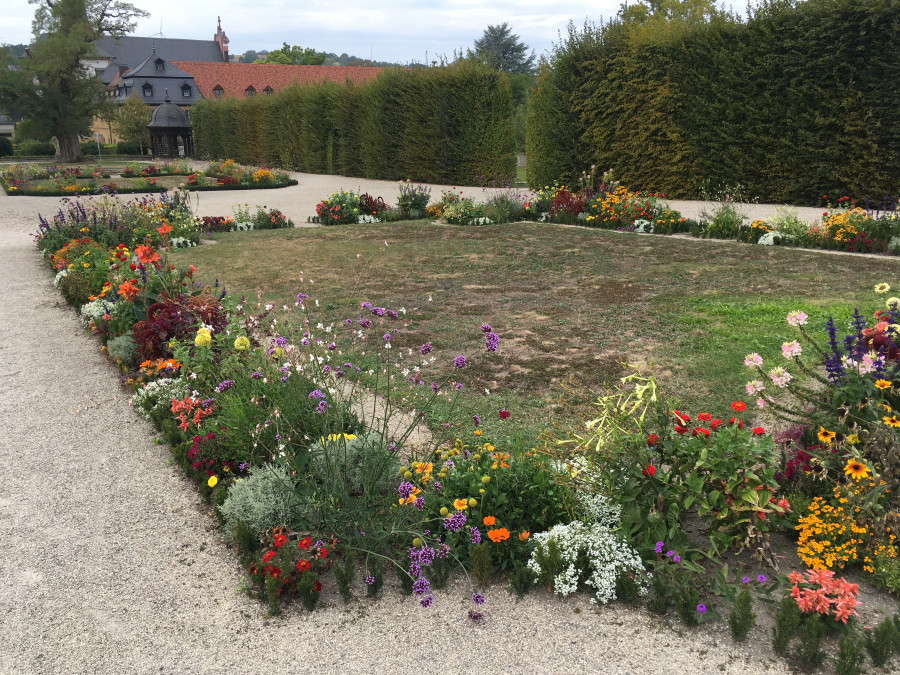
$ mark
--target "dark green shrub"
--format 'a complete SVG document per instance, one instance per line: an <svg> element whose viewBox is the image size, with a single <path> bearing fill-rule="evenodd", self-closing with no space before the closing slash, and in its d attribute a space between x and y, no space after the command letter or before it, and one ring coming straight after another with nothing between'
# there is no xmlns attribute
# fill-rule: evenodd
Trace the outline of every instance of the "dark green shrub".
<svg viewBox="0 0 900 675"><path fill-rule="evenodd" d="M92 281L87 275L77 270L72 270L69 274L62 278L59 284L59 288L66 302L75 307L79 308L83 305L88 302L89 297L94 293Z"/></svg>
<svg viewBox="0 0 900 675"><path fill-rule="evenodd" d="M9 138L4 137L0 137L0 157L5 157L14 155L14 148L12 142Z"/></svg>
<svg viewBox="0 0 900 675"><path fill-rule="evenodd" d="M773 651L780 656L786 656L791 642L796 634L801 618L801 613L795 600L789 596L781 600L775 613L775 625L773 629Z"/></svg>
<svg viewBox="0 0 900 675"><path fill-rule="evenodd" d="M341 597L345 603L350 602L353 598L352 586L356 570L356 560L349 549L344 552L344 559L342 563L334 566L333 571Z"/></svg>
<svg viewBox="0 0 900 675"><path fill-rule="evenodd" d="M469 547L469 552L472 570L472 574L477 584L483 587L487 586L491 583L493 575L493 565L491 545L488 541L481 544Z"/></svg>
<svg viewBox="0 0 900 675"><path fill-rule="evenodd" d="M55 153L55 149L52 143L30 140L22 140L14 143L14 153L17 157L40 156L53 156Z"/></svg>
<svg viewBox="0 0 900 675"><path fill-rule="evenodd" d="M865 658L862 641L854 629L847 629L841 637L838 643L838 652L835 661L835 668L837 675L862 675L863 671L861 667L863 665Z"/></svg>
<svg viewBox="0 0 900 675"><path fill-rule="evenodd" d="M798 642L796 650L796 659L804 669L811 671L821 666L825 659L825 654L821 646L826 630L823 615L815 613L804 616L797 631Z"/></svg>
<svg viewBox="0 0 900 675"><path fill-rule="evenodd" d="M534 572L530 569L526 563L520 561L515 563L510 575L510 588L519 598L529 593L535 582L535 577Z"/></svg>
<svg viewBox="0 0 900 675"><path fill-rule="evenodd" d="M729 627L732 637L735 641L742 642L746 640L750 631L755 624L756 615L752 610L753 601L749 590L745 588L736 597L731 611L728 618Z"/></svg>

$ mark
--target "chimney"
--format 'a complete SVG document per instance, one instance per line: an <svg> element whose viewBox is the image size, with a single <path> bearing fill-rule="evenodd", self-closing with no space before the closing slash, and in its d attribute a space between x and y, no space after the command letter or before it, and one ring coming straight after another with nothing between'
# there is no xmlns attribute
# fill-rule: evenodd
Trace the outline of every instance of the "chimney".
<svg viewBox="0 0 900 675"><path fill-rule="evenodd" d="M214 36L214 41L218 43L218 44L222 53L223 62L228 63L229 61L229 55L228 48L229 40L226 35L221 26L221 17L218 17L218 24L216 33Z"/></svg>

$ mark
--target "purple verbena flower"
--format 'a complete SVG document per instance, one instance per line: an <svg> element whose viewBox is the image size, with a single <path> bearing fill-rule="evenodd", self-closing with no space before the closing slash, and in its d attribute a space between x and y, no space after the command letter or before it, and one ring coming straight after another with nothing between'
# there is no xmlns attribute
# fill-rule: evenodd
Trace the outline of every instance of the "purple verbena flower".
<svg viewBox="0 0 900 675"><path fill-rule="evenodd" d="M372 576L367 576L365 579L365 583L368 585L373 585L375 582L375 578Z"/></svg>
<svg viewBox="0 0 900 675"><path fill-rule="evenodd" d="M489 324L482 324L481 329L482 333L489 333L493 331L492 326Z"/></svg>
<svg viewBox="0 0 900 675"><path fill-rule="evenodd" d="M408 499L413 492L415 488L413 484L407 481L403 481L398 487L398 492L403 499Z"/></svg>
<svg viewBox="0 0 900 675"><path fill-rule="evenodd" d="M483 605L485 600L484 596L480 593L476 592L472 596L472 602L477 605Z"/></svg>
<svg viewBox="0 0 900 675"><path fill-rule="evenodd" d="M432 350L432 343L428 342L421 345L420 350L421 355L425 355L429 354Z"/></svg>
<svg viewBox="0 0 900 675"><path fill-rule="evenodd" d="M256 379L263 379L263 375L260 371L256 371L251 374L251 378Z"/></svg>
<svg viewBox="0 0 900 675"><path fill-rule="evenodd" d="M413 585L413 592L415 595L422 596L430 590L430 582L423 577L419 577Z"/></svg>
<svg viewBox="0 0 900 675"><path fill-rule="evenodd" d="M424 608L431 608L433 601L433 595L429 594L429 595L425 597L420 600L420 605Z"/></svg>
<svg viewBox="0 0 900 675"><path fill-rule="evenodd" d="M308 396L309 398L318 399L324 399L325 395L319 390L315 388Z"/></svg>
<svg viewBox="0 0 900 675"><path fill-rule="evenodd" d="M485 336L485 347L486 351L492 352L496 352L499 345L499 338L496 334L492 332L488 332Z"/></svg>
<svg viewBox="0 0 900 675"><path fill-rule="evenodd" d="M231 388L236 384L234 380L227 379L218 384L215 390L219 393L226 391Z"/></svg>
<svg viewBox="0 0 900 675"><path fill-rule="evenodd" d="M473 545L477 545L481 543L482 537L479 529L474 526L470 528L470 540Z"/></svg>
<svg viewBox="0 0 900 675"><path fill-rule="evenodd" d="M462 369L467 365L467 361L465 355L459 354L454 360L454 367L457 369Z"/></svg>
<svg viewBox="0 0 900 675"><path fill-rule="evenodd" d="M464 513L460 511L456 511L450 516L444 518L443 522L445 529L452 531L459 531L464 528L466 521L466 517Z"/></svg>

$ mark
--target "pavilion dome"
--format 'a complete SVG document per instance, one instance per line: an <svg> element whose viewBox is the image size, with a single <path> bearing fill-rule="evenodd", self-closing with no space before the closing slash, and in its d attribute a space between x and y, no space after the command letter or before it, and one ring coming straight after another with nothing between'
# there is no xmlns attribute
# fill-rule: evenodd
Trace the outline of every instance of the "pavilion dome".
<svg viewBox="0 0 900 675"><path fill-rule="evenodd" d="M177 106L173 104L167 96L164 102L157 107L153 112L148 127L153 128L186 128L191 126L186 112Z"/></svg>

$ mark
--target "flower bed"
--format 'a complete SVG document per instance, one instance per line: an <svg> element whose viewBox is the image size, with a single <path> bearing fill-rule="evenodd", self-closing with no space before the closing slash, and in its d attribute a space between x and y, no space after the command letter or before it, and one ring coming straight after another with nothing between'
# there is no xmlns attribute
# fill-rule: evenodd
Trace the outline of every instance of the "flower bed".
<svg viewBox="0 0 900 675"><path fill-rule="evenodd" d="M840 659L862 660L864 641L873 664L890 661L900 623L886 618L875 639L863 638L854 618L863 608L854 585L836 575L853 566L868 580L891 588L900 575L895 542L900 515L900 431L899 300L892 297L870 322L858 312L845 337L832 322L813 328L802 311L789 313L786 324L799 338L782 346L783 363L771 368L756 354L747 355L747 396L766 412L789 423L787 441L753 422L747 403L736 399L727 410L692 412L667 399L651 376L635 371L597 399L595 417L571 431L548 433L541 447L521 447L514 438L515 412L494 405L489 413L511 430L501 441L484 437L480 416L464 419L431 419L437 401L455 401L473 364L502 356L503 340L492 325L472 326L472 352L440 356L433 343L416 340L405 327L416 319L408 310L360 303L340 324L318 322L309 280L290 307L248 302L194 282L194 268L177 272L167 258L174 236L198 225L182 200L146 200L125 206L108 201L74 206L42 226L35 242L56 273L56 284L122 371L136 411L152 421L168 441L174 459L212 503L247 572L250 591L276 613L290 600L311 612L320 600L323 575L332 575L345 602L362 593L377 596L389 573L424 609L433 605L454 569L462 568L472 580L470 620L485 618L485 589L502 577L521 595L539 586L563 596L589 588L594 603L641 602L658 615L674 611L689 627L725 616L715 606L724 603L733 638L745 640L754 623L753 603L767 598L777 603L773 649L808 669L822 662L825 625L841 625ZM800 531L798 551L805 566L785 577L770 545L774 531ZM722 553L753 553L754 573L722 564ZM414 447L407 440L420 417L431 420L431 441ZM416 414L390 407L376 414L368 404L388 396ZM838 541L828 522L847 523ZM205 224L221 231L231 224L213 218Z"/></svg>

